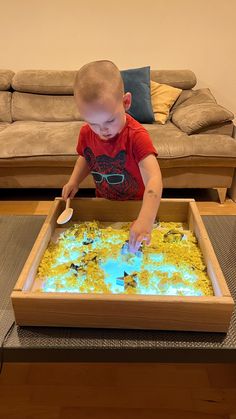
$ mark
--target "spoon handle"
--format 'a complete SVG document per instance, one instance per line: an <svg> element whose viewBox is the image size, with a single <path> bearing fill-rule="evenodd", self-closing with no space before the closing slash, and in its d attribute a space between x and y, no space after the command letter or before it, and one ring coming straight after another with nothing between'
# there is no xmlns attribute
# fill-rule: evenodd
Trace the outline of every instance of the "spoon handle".
<svg viewBox="0 0 236 419"><path fill-rule="evenodd" d="M66 204L66 208L67 210L70 206L70 198L67 198Z"/></svg>

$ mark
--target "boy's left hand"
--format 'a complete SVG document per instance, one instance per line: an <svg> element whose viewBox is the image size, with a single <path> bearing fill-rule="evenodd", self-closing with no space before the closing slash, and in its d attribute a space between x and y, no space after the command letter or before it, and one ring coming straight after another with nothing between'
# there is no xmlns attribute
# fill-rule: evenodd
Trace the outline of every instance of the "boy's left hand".
<svg viewBox="0 0 236 419"><path fill-rule="evenodd" d="M151 224L144 220L138 219L131 224L129 242L129 250L132 254L137 252L139 248L141 243L145 240L147 245L150 244L151 238L152 224Z"/></svg>

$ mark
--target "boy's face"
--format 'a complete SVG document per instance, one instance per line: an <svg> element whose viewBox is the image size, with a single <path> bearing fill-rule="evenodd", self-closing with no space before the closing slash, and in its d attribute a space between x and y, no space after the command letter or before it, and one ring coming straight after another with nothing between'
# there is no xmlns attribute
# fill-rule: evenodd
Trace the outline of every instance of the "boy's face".
<svg viewBox="0 0 236 419"><path fill-rule="evenodd" d="M79 97L75 97L78 108L80 113L82 117L89 125L93 132L94 132L103 140L108 140L112 138L118 134L122 130L124 126L126 121L125 112L130 108L131 102L131 93L126 93L121 100L118 100L112 96L108 96L99 101L92 103L87 104L81 101Z"/></svg>

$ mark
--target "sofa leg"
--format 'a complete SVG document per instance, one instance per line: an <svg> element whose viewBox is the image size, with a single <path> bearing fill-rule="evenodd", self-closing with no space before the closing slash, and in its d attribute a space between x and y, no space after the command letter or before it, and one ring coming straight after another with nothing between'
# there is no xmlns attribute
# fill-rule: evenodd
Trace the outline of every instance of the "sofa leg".
<svg viewBox="0 0 236 419"><path fill-rule="evenodd" d="M236 201L236 168L234 171L234 175L233 177L231 186L228 191L230 197L235 203Z"/></svg>
<svg viewBox="0 0 236 419"><path fill-rule="evenodd" d="M216 190L217 190L220 202L222 205L225 201L227 192L227 188L216 188Z"/></svg>

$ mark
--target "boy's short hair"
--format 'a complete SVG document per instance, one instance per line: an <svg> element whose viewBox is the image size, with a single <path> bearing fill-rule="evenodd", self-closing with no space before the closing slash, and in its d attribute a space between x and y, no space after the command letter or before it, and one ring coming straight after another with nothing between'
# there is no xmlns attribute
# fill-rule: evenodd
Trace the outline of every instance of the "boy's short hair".
<svg viewBox="0 0 236 419"><path fill-rule="evenodd" d="M124 86L120 71L116 65L112 62L108 60L100 60L86 64L78 71L75 79L74 88L74 95L78 97L87 103L93 102L99 99L108 93L117 97L117 99L122 99L124 94Z"/></svg>

